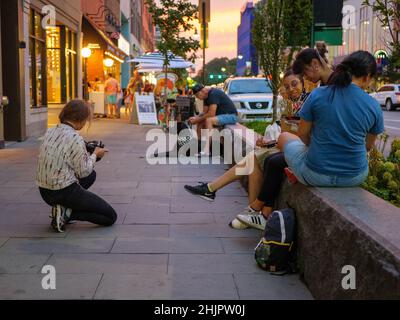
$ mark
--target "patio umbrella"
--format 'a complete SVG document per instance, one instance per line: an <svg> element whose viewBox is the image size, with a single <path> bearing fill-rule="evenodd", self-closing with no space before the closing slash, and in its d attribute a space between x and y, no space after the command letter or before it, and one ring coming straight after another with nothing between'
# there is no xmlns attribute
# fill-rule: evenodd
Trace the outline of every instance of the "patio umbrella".
<svg viewBox="0 0 400 320"><path fill-rule="evenodd" d="M159 52L154 52L152 53L146 54L127 61L125 62L133 62L140 63L143 68L148 68L163 67L165 57ZM175 55L171 53L168 53L169 63L167 68L179 68L184 69L194 67L194 64L190 62L185 60L181 57Z"/></svg>

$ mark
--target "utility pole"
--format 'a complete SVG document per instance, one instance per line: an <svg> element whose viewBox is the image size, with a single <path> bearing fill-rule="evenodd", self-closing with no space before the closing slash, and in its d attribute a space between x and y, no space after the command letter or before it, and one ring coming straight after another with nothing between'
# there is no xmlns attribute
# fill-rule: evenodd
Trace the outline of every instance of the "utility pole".
<svg viewBox="0 0 400 320"><path fill-rule="evenodd" d="M210 0L199 0L199 17L201 28L201 47L203 50L203 64L202 81L204 85L205 83L206 73L205 66L206 62L205 55L206 49L208 46L208 22L210 22Z"/></svg>

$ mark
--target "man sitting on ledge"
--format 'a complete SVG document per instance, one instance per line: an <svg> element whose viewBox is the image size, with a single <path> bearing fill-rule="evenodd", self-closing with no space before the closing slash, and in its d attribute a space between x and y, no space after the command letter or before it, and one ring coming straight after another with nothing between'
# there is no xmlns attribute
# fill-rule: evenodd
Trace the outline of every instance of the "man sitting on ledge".
<svg viewBox="0 0 400 320"><path fill-rule="evenodd" d="M206 144L204 150L200 152L199 156L209 156L210 142L209 132L215 126L222 126L230 124L236 124L238 121L238 114L235 105L227 95L223 91L219 89L206 87L202 84L196 84L192 89L194 95L199 99L204 101L204 112L199 115L189 119L190 123L197 125L197 132L199 139L201 136L201 129L207 129L207 135Z"/></svg>

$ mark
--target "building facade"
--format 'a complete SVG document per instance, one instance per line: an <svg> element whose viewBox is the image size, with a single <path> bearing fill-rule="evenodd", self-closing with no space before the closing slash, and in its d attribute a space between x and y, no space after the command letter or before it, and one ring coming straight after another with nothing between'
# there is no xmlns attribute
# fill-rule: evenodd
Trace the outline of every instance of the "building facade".
<svg viewBox="0 0 400 320"><path fill-rule="evenodd" d="M49 114L53 105L59 105L79 96L78 89L78 84L80 80L79 65L80 56L79 44L81 13L79 8L80 0L63 1L31 0L11 0L0 2L1 36L2 94L9 98L9 105L1 112L0 127L0 141L22 141L31 136L41 136L48 127ZM10 29L11 25L16 27ZM0 146L5 144L0 142Z"/></svg>
<svg viewBox="0 0 400 320"><path fill-rule="evenodd" d="M254 46L252 38L252 30L254 19L254 12L255 8L253 2L254 1L247 1L242 8L241 13L241 22L238 28L238 38L237 42L238 52L237 54L238 58L236 71L237 75L241 76L250 75L257 75L259 70L258 65L255 46Z"/></svg>
<svg viewBox="0 0 400 320"><path fill-rule="evenodd" d="M58 123L58 115L62 107L72 99L84 97L85 85L83 79L103 82L107 73L113 73L121 83L122 88L126 87L135 64L124 62L128 59L154 49L154 30L149 13L141 0L0 0L0 148L6 146L7 142L24 140L28 137L37 137L43 135L47 128ZM81 54L82 48L91 48L91 56L84 60ZM10 101L5 108L1 105L3 95Z"/></svg>
<svg viewBox="0 0 400 320"><path fill-rule="evenodd" d="M330 59L334 65L340 63L346 55L358 50L365 50L375 55L377 62L379 71L381 71L387 63L387 56L390 52L391 49L389 44L391 40L388 27L383 27L377 14L372 11L372 8L363 5L363 0L344 0L344 11L346 11L345 15L346 26L343 30L343 46L330 46L329 51ZM393 25L397 38L399 35L399 23L395 22Z"/></svg>

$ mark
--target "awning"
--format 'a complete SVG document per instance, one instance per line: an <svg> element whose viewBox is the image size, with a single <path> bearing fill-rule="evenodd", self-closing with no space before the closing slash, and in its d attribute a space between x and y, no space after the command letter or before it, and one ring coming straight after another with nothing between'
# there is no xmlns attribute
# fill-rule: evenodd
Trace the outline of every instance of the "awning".
<svg viewBox="0 0 400 320"><path fill-rule="evenodd" d="M106 52L108 56L122 63L127 56L121 49L119 49L117 45L113 43L113 42L103 31L99 29L95 23L91 21L92 20L85 15L84 14L82 22L82 32L84 33L83 38L83 46L88 47L92 49L100 49Z"/></svg>

